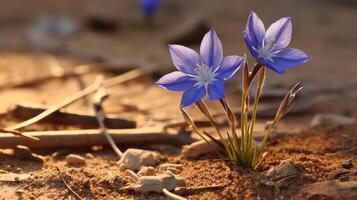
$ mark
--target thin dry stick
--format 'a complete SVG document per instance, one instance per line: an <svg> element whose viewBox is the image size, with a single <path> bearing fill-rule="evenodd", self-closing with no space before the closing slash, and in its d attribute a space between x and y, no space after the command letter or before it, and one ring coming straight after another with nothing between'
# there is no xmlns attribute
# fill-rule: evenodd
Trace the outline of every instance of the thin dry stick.
<svg viewBox="0 0 357 200"><path fill-rule="evenodd" d="M25 139L8 134L0 134L0 148L13 148L20 144L27 146L30 148L45 148L83 146L103 145L107 145L108 143L105 137L101 134L101 130L97 129L84 129L80 130L67 130L49 131L45 131L23 132L24 135L29 135L40 139L41 142L37 142L26 140ZM116 143L123 144L170 144L175 146L179 146L192 143L194 140L189 134L176 134L164 131L161 127L144 127L142 128L118 129L108 129L108 132Z"/></svg>
<svg viewBox="0 0 357 200"><path fill-rule="evenodd" d="M328 156L332 156L346 153L352 152L356 150L357 150L357 147L349 149L348 150L340 151L333 153L327 153L324 155Z"/></svg>
<svg viewBox="0 0 357 200"><path fill-rule="evenodd" d="M208 185L210 186L205 186L189 187L184 187L175 189L175 192L181 194L189 194L202 191L207 190L214 190L221 189L225 187L224 185Z"/></svg>
<svg viewBox="0 0 357 200"><path fill-rule="evenodd" d="M99 88L97 92L95 94L93 100L93 105L96 117L100 127L101 133L104 134L110 145L116 154L118 155L119 159L121 158L123 154L121 150L117 147L111 136L109 134L106 126L105 125L104 121L106 118L106 114L102 106L102 104L107 97L108 97L106 92L104 88Z"/></svg>
<svg viewBox="0 0 357 200"><path fill-rule="evenodd" d="M57 167L57 169L59 173L59 175L62 181L66 187L74 196L80 200L82 200L82 198L68 185L64 179L64 176L63 178L62 173L59 167Z"/></svg>
<svg viewBox="0 0 357 200"><path fill-rule="evenodd" d="M9 130L0 128L0 132L5 133L10 133L17 136L22 137L31 141L38 141L39 139L35 137L22 134L20 131L14 130Z"/></svg>
<svg viewBox="0 0 357 200"><path fill-rule="evenodd" d="M94 106L94 110L96 114L97 120L100 126L101 131L106 137L112 148L117 155L118 155L119 159L121 158L123 154L121 150L117 147L111 136L109 134L105 125L104 121L106 117L105 111L104 110L102 106L102 104L104 101L108 96L104 88L99 88L95 95L94 94L93 102ZM187 199L172 193L165 188L164 189L163 187L162 192L169 197L176 200L185 200Z"/></svg>
<svg viewBox="0 0 357 200"><path fill-rule="evenodd" d="M99 88L101 84L97 83L94 83L94 84L90 86L67 98L61 102L51 107L45 111L38 115L30 119L10 127L9 127L5 129L14 130L19 129L28 126L37 122L41 120L60 109L94 92ZM118 84L131 80L140 76L144 74L140 71L141 70L134 69L136 70L133 70L123 74L107 80L103 82L103 87L111 87Z"/></svg>
<svg viewBox="0 0 357 200"><path fill-rule="evenodd" d="M178 200L188 200L185 198L180 196L170 192L170 191L165 188L163 188L162 191L165 195L173 199Z"/></svg>

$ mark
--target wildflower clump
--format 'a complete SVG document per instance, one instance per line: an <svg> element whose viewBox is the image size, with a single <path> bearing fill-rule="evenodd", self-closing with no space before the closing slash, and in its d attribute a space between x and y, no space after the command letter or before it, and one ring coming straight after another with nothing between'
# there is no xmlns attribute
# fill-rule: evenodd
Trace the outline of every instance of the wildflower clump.
<svg viewBox="0 0 357 200"><path fill-rule="evenodd" d="M228 56L223 59L223 51L221 42L214 29L210 31L204 36L200 48L200 56L193 50L183 46L177 45L169 45L169 50L174 64L178 71L167 74L157 81L157 84L166 89L176 91L183 91L180 108L183 115L186 120L197 134L211 146L221 156L221 152L225 152L231 162L245 168L256 169L265 157L265 148L268 138L276 124L286 115L293 106L296 95L302 88L297 84L290 90L282 101L272 121L269 125L264 135L263 141L259 144L254 142L254 129L259 101L263 88L265 80L267 68L279 73L284 73L286 69L306 62L311 58L301 50L286 47L290 44L292 30L292 26L290 18L282 18L275 22L266 30L263 23L255 13L251 12L247 22L246 27L243 33L243 37L250 52L257 62L253 67L249 67L247 59L240 56ZM234 75L242 67L242 88L240 118L239 122L236 118L236 116L225 99L225 81ZM217 100L226 114L229 124L229 131L223 133L218 126L208 108L202 100L207 92L209 100ZM215 129L219 137L217 138L206 132L199 129L184 108L192 104L204 115ZM256 78L257 85L254 99L251 107L250 87Z"/></svg>

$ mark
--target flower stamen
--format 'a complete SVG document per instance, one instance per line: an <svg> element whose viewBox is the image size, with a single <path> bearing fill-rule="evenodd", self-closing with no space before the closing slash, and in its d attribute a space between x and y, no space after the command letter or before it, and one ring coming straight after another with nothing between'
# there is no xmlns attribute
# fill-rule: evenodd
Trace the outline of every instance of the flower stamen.
<svg viewBox="0 0 357 200"><path fill-rule="evenodd" d="M204 64L197 64L196 73L197 71L197 76L194 77L194 80L197 81L196 85L200 87L203 86L205 86L207 89L208 84L210 84L217 80L215 77L216 77L216 74L211 68Z"/></svg>

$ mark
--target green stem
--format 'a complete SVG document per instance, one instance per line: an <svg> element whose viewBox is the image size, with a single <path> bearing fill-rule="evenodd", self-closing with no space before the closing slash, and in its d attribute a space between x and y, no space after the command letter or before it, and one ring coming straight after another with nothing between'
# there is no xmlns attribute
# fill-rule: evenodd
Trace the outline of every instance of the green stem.
<svg viewBox="0 0 357 200"><path fill-rule="evenodd" d="M227 143L222 134L218 126L213 119L213 118L204 102L201 100L199 100L196 104L196 105L201 112L206 116L210 123L215 129L219 136L222 141L223 144L230 158L233 158L232 152L230 151L229 142Z"/></svg>

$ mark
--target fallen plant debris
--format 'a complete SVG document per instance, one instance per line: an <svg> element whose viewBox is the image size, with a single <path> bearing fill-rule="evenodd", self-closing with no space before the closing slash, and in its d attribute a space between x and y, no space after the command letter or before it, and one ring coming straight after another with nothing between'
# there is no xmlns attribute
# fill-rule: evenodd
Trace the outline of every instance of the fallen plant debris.
<svg viewBox="0 0 357 200"><path fill-rule="evenodd" d="M32 118L20 123L19 124L8 127L7 129L13 130L20 129L35 123L43 119L57 111L62 108L76 101L81 98L90 94L96 91L96 90L102 85L98 83L94 83L94 84L67 98L61 102L49 108L38 115ZM113 86L121 83L138 77L142 75L142 73L138 70L133 70L123 74L104 81L103 83L103 87L111 87Z"/></svg>
<svg viewBox="0 0 357 200"><path fill-rule="evenodd" d="M159 163L160 156L158 152L151 151L139 149L127 149L125 152L120 154L120 159L118 162L119 166L121 169L140 170L142 166L154 166Z"/></svg>
<svg viewBox="0 0 357 200"><path fill-rule="evenodd" d="M38 138L31 136L25 135L27 134L22 134L22 132L16 130L12 130L4 129L0 128L0 132L5 133L10 133L17 136L24 138L28 140L34 141L38 141Z"/></svg>
<svg viewBox="0 0 357 200"><path fill-rule="evenodd" d="M42 142L32 141L14 136L10 134L0 134L0 148L13 148L20 144L33 148L45 148L83 146L106 145L107 141L99 129L84 129L82 130L70 130L48 131L34 131L24 132L24 134L37 138ZM170 144L175 146L179 146L190 143L195 140L186 133L174 133L166 131L159 127L143 127L145 128L125 129L109 129L108 132L116 143L123 144L139 145L146 144Z"/></svg>
<svg viewBox="0 0 357 200"><path fill-rule="evenodd" d="M60 123L70 125L79 125L87 127L93 127L96 122L96 117L92 113L79 110L67 109L60 109L43 120L43 121ZM21 119L26 119L34 117L48 109L48 107L40 104L35 104L24 103L20 104L16 104L13 109L10 110L14 117ZM137 126L135 121L118 117L115 115L107 115L105 119L106 125L109 128L115 129L122 128L134 128Z"/></svg>

